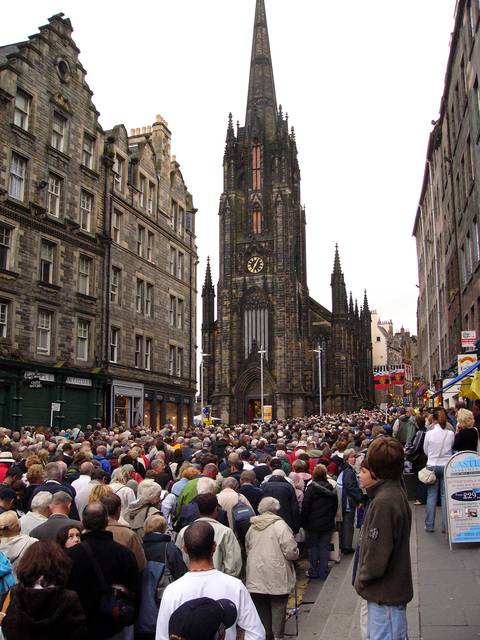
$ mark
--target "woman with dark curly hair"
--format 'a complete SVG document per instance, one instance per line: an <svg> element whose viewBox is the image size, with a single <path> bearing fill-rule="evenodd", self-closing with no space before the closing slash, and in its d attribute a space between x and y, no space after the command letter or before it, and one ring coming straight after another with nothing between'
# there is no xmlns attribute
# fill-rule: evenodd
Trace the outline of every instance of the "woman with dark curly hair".
<svg viewBox="0 0 480 640"><path fill-rule="evenodd" d="M77 527L72 527L67 525L58 531L56 535L56 541L63 549L67 549L81 543L81 530Z"/></svg>
<svg viewBox="0 0 480 640"><path fill-rule="evenodd" d="M26 550L20 561L17 572L18 585L11 590L11 601L2 625L2 629L6 640L55 640L87 640L86 618L76 593L65 588L71 568L71 561L57 543L49 540L35 542Z"/></svg>

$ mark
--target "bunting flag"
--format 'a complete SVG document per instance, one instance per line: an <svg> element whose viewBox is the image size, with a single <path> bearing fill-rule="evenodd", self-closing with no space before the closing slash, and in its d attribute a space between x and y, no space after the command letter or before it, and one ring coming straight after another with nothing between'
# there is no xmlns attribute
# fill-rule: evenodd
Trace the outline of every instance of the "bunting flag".
<svg viewBox="0 0 480 640"><path fill-rule="evenodd" d="M399 369L390 373L390 383L393 385L404 385L405 381L405 370L403 369Z"/></svg>
<svg viewBox="0 0 480 640"><path fill-rule="evenodd" d="M471 392L475 395L476 395L477 399L480 398L480 372L477 371L471 383Z"/></svg>
<svg viewBox="0 0 480 640"><path fill-rule="evenodd" d="M375 373L374 376L374 380L375 390L385 390L389 388L390 381L390 377L388 373Z"/></svg>

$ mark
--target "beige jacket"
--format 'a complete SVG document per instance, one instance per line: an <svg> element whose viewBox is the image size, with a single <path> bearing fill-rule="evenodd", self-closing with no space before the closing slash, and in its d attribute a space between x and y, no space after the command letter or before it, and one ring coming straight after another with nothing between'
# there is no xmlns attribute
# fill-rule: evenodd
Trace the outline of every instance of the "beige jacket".
<svg viewBox="0 0 480 640"><path fill-rule="evenodd" d="M232 489L225 489L217 494L218 504L226 511L229 525L230 528L233 529L233 524L232 509L239 501L245 504L251 508L254 514L254 510L246 497L238 493Z"/></svg>
<svg viewBox="0 0 480 640"><path fill-rule="evenodd" d="M143 547L138 536L128 525L123 525L118 522L114 524L110 524L105 528L112 533L114 541L124 546L132 551L136 559L139 571L143 571L146 566L146 559Z"/></svg>
<svg viewBox="0 0 480 640"><path fill-rule="evenodd" d="M246 588L251 593L282 595L289 594L295 585L296 579L294 564L299 555L299 550L292 531L286 523L280 516L268 512L251 519L251 525L246 536L247 565L246 570Z"/></svg>
<svg viewBox="0 0 480 640"><path fill-rule="evenodd" d="M226 574L237 578L241 572L242 566L241 549L233 531L228 527L209 517L201 517L196 521L206 521L213 527L216 546L213 558L214 567L218 570ZM183 549L183 539L187 527L184 527L179 533L176 539L176 545L182 550L183 558L186 564L189 565L189 560L188 556Z"/></svg>

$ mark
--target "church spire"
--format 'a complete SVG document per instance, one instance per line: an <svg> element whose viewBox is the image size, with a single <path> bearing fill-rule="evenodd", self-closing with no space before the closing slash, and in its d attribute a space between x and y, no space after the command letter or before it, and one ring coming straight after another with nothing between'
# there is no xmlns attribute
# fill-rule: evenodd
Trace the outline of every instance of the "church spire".
<svg viewBox="0 0 480 640"><path fill-rule="evenodd" d="M202 331L212 327L214 322L214 308L215 292L212 281L210 264L210 260L208 256L204 284L202 288Z"/></svg>
<svg viewBox="0 0 480 640"><path fill-rule="evenodd" d="M213 289L213 285L212 281L210 263L210 259L208 255L207 260L207 265L205 275L205 279L204 284L202 290L202 297L204 297L207 293Z"/></svg>
<svg viewBox="0 0 480 640"><path fill-rule="evenodd" d="M333 271L331 277L332 299L332 310L333 314L338 314L343 315L348 313L348 302L344 277L341 267L338 246L336 245Z"/></svg>
<svg viewBox="0 0 480 640"><path fill-rule="evenodd" d="M263 130L267 138L272 139L275 133L277 113L277 105L267 23L264 0L256 0L256 7L253 36L246 118L246 126L252 128L256 119Z"/></svg>

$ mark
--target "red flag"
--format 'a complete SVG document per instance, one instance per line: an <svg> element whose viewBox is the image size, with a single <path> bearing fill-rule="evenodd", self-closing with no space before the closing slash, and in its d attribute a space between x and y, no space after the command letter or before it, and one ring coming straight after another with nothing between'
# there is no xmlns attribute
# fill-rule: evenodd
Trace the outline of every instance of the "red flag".
<svg viewBox="0 0 480 640"><path fill-rule="evenodd" d="M375 390L385 390L389 388L390 378L389 374L387 373L375 373L374 378Z"/></svg>
<svg viewBox="0 0 480 640"><path fill-rule="evenodd" d="M390 377L390 383L393 385L404 385L405 379L405 373L404 369L400 369L395 371L391 372Z"/></svg>

